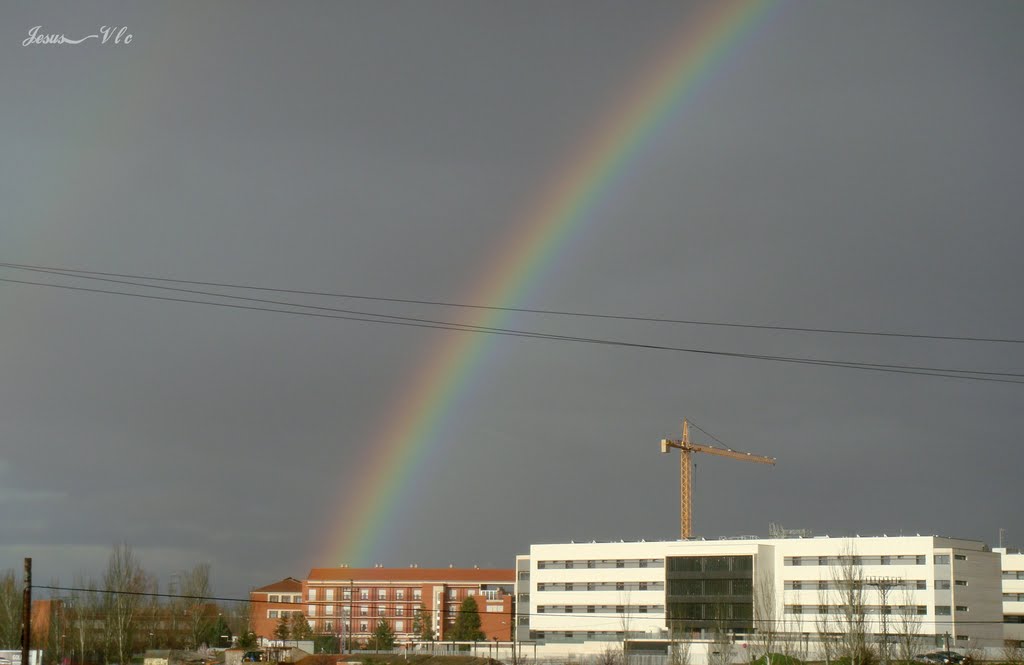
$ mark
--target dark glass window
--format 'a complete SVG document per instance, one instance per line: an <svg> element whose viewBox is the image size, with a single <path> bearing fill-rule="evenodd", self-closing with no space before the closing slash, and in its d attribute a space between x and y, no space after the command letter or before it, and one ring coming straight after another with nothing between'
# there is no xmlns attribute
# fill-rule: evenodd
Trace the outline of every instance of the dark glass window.
<svg viewBox="0 0 1024 665"><path fill-rule="evenodd" d="M733 581L733 586L732 591L733 595L748 595L752 594L752 580L748 579L737 579Z"/></svg>

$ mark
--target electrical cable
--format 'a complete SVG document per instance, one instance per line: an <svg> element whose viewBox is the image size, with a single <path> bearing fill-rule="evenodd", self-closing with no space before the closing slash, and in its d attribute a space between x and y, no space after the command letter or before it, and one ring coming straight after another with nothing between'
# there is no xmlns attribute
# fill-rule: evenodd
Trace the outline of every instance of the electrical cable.
<svg viewBox="0 0 1024 665"><path fill-rule="evenodd" d="M5 278L0 278L1 282L157 300L305 316L414 327L452 330L499 335L584 343L725 357L751 359L872 371L1001 383L1024 384L1014 378L1024 378L1024 374L1019 373L978 370L836 360L710 350L706 349L630 342L625 341L552 334L438 321L409 317L364 313L360 316L348 316L315 312L289 310L161 296ZM260 301L240 296L214 294L214 297ZM284 303L288 307L326 309L322 307L290 303ZM183 290L132 283L139 287L179 290Z"/></svg>
<svg viewBox="0 0 1024 665"><path fill-rule="evenodd" d="M459 308L525 313L571 317L658 323L821 334L866 336L972 342L1024 344L1024 339L983 336L962 336L884 331L859 330L729 322L591 313L578 311L528 308L460 303L456 302L365 295L357 294L256 286L243 284L190 280L122 273L106 272L5 262L0 262L0 267L23 270L54 271L69 274L104 276L165 282L304 295Z"/></svg>
<svg viewBox="0 0 1024 665"><path fill-rule="evenodd" d="M65 587L54 585L33 585L33 588L61 591L113 595L120 595L199 600L247 604L303 606L313 604L318 606L328 604L344 606L359 604L380 605L379 601L330 602L326 601L301 602L289 601L270 601L210 596L117 590ZM516 612L516 616L567 617L584 619L597 617L587 616L598 613L580 612ZM1000 620L957 620L956 624L978 624L982 625L997 624L1005 624ZM922 623L947 624L949 620L937 619L927 620L915 615L915 622ZM766 618L758 622L792 623L792 620ZM358 617L352 616L346 617L342 614L329 617L334 620L341 618L350 620ZM631 617L641 618L642 612L630 613ZM463 612L463 610L449 610L448 614ZM319 620L327 617L312 617ZM391 600L387 604L393 604Z"/></svg>

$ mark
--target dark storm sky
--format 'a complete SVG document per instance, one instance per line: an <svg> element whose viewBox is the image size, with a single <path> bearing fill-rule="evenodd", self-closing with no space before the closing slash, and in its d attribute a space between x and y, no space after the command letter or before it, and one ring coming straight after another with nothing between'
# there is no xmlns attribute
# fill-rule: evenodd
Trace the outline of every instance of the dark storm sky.
<svg viewBox="0 0 1024 665"><path fill-rule="evenodd" d="M545 185L695 11L678 2L430 2L383 3L13 2L0 7L0 261L432 301L465 301ZM1024 339L1021 156L1024 152L1024 4L986 1L779 3L715 67L685 109L667 122L554 261L540 286L520 307L682 319ZM533 542L675 538L678 526L678 466L656 446L688 416L735 448L777 456L777 468L698 458L694 507L699 535L766 534L769 521L822 533L939 533L994 542L1000 527L1024 545L1020 495L1024 386L898 375L525 339L494 341L474 393L443 431L444 445L422 465L377 553L380 564L509 566ZM69 582L75 573L99 574L112 544L127 541L164 584L172 572L209 561L218 592L231 594L328 564L318 546L338 521L337 489L359 477L359 462L417 368L447 332L171 303L0 282L0 570L33 555L38 579ZM816 335L520 314L507 320L515 328L670 346L1024 373L1022 345ZM35 25L72 37L123 24L134 36L128 45L21 46ZM456 320L459 310L358 302L368 311ZM110 288L77 280L0 268L0 278ZM345 308L352 302L306 298L300 301Z"/></svg>

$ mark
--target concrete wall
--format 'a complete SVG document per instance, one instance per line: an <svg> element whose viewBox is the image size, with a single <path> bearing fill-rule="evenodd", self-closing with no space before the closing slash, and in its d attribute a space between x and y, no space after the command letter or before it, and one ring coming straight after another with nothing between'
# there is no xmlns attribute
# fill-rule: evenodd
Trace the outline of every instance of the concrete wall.
<svg viewBox="0 0 1024 665"><path fill-rule="evenodd" d="M842 577L840 557L860 557L854 574L863 583L868 633L893 635L900 629L894 613L902 606L914 607L912 619L919 633L930 636L923 644L932 646L948 630L953 637L952 645L960 649L1001 648L1003 637L1000 556L979 542L928 536L905 537L750 539L616 543L573 543L533 545L529 554L517 557L517 571L527 578L517 581L518 610L520 617L518 639L537 642L539 650L550 652L593 654L621 644L623 632L628 631L632 640L668 642L666 560L674 556L753 556L754 564L755 606L763 602L757 596L768 595L773 609L766 615L792 633L816 642L820 617L831 617L844 602L837 588ZM936 615L936 607L950 607L949 615ZM764 595L756 588L762 582L770 591Z"/></svg>

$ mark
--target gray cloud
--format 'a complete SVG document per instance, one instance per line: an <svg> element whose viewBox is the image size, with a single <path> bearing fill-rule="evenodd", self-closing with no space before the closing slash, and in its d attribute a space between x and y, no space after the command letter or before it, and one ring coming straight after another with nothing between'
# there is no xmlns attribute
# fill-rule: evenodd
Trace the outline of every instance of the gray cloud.
<svg viewBox="0 0 1024 665"><path fill-rule="evenodd" d="M532 203L604 113L622 97L691 10L676 3L491 3L236 5L82 3L70 7L32 3L0 8L0 90L5 100L0 165L0 260L430 300L469 299ZM707 80L684 110L665 123L552 261L520 306L696 319L1021 338L1021 187L1024 10L1018 3L904 3L780 4ZM778 456L775 469L699 459L694 511L701 536L765 532L769 521L826 532L932 532L992 541L1001 526L1024 539L1018 506L1020 387L518 339L493 341L471 394L442 429L441 443L417 468L376 556L384 563L512 565L512 556L537 541L675 537L678 465L656 447L687 415L735 447ZM339 491L363 474L360 465L421 362L446 333L58 291L4 283L0 291L0 510L13 531L0 539L0 569L36 555L38 576L66 581L84 569L98 574L112 543L128 541L158 575L210 561L218 591L231 594L332 562L317 544L339 524ZM516 315L508 326L687 347L1020 372L1019 346L817 336ZM126 48L20 46L33 24L70 34L117 21L136 31ZM458 315L434 308L361 303L361 308L441 319Z"/></svg>

